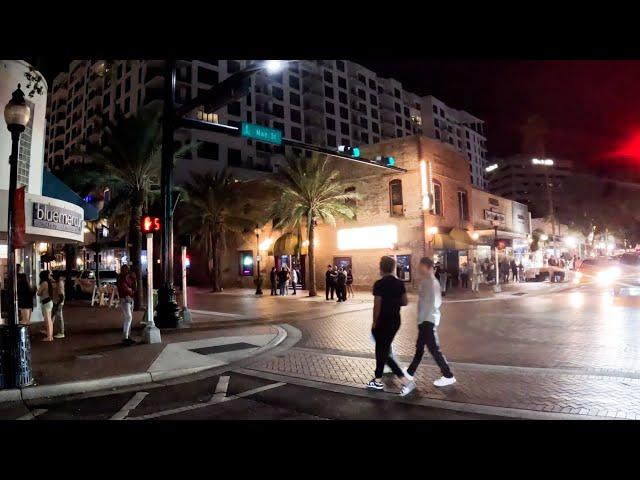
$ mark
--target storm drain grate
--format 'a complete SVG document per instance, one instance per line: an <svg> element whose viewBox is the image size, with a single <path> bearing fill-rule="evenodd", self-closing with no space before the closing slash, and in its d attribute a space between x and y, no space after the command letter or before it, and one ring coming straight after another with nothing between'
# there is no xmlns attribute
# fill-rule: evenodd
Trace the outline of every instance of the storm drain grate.
<svg viewBox="0 0 640 480"><path fill-rule="evenodd" d="M256 345L243 342L238 343L233 343L229 344L206 347L190 350L193 352L203 355L209 355L213 354L246 349L255 348L259 347Z"/></svg>

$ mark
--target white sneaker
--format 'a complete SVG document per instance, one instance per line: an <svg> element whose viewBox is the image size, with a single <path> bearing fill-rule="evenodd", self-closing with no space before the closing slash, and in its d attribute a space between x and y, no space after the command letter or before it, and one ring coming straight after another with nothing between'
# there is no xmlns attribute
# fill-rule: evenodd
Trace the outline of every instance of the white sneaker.
<svg viewBox="0 0 640 480"><path fill-rule="evenodd" d="M407 370L405 369L403 369L404 376L409 380L412 382L414 381L414 376L409 374Z"/></svg>
<svg viewBox="0 0 640 480"><path fill-rule="evenodd" d="M442 377L434 381L433 384L438 387L443 387L451 385L455 383L456 383L456 381L455 377L448 378L443 376Z"/></svg>
<svg viewBox="0 0 640 480"><path fill-rule="evenodd" d="M54 335L54 338L59 339L65 338L65 334L61 333L59 333Z"/></svg>
<svg viewBox="0 0 640 480"><path fill-rule="evenodd" d="M415 390L416 386L415 382L411 381L410 382L402 387L400 394L401 397L407 396L409 394L414 390Z"/></svg>
<svg viewBox="0 0 640 480"><path fill-rule="evenodd" d="M392 369L387 365L385 365L383 370L383 374L388 374L393 373Z"/></svg>

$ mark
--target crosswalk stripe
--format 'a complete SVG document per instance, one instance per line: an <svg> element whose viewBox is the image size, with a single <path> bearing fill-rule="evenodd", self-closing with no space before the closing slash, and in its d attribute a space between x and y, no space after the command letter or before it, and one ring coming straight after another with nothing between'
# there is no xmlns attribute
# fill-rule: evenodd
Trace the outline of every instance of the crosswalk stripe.
<svg viewBox="0 0 640 480"><path fill-rule="evenodd" d="M218 381L215 392L215 395L224 396L222 397L226 396L228 388L229 382L229 376L221 376Z"/></svg>
<svg viewBox="0 0 640 480"><path fill-rule="evenodd" d="M136 392L134 396L114 415L112 416L110 420L122 420L126 418L130 412L130 411L135 409L142 401L148 394L148 392Z"/></svg>
<svg viewBox="0 0 640 480"><path fill-rule="evenodd" d="M218 394L214 394L209 402L166 410L137 417L129 418L126 420L143 420L156 418L186 412L210 406L216 404L235 400L253 395L257 393L286 385L284 382L279 382L270 384L226 397Z"/></svg>
<svg viewBox="0 0 640 480"><path fill-rule="evenodd" d="M45 409L36 409L16 419L17 420L31 420L35 419L35 417L39 416L47 412L49 410Z"/></svg>

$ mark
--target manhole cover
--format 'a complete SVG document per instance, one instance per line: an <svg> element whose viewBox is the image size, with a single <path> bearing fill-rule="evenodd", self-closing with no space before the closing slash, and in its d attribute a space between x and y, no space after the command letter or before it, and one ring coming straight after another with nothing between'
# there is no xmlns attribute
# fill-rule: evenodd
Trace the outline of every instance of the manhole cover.
<svg viewBox="0 0 640 480"><path fill-rule="evenodd" d="M190 350L196 353L203 355L209 355L213 354L252 348L257 348L259 346L243 342L238 343L234 343L200 348Z"/></svg>

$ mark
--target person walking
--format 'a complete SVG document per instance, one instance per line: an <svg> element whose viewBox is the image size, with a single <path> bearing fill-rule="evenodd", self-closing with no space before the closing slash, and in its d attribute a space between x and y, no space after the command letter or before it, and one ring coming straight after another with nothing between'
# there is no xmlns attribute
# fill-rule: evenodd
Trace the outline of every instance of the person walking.
<svg viewBox="0 0 640 480"><path fill-rule="evenodd" d="M122 342L126 347L137 343L129 337L132 323L133 307L133 301L136 285L134 278L130 274L130 270L128 265L123 265L117 278L117 287L120 300L120 306L123 313L123 337Z"/></svg>
<svg viewBox="0 0 640 480"><path fill-rule="evenodd" d="M338 274L336 280L336 289L338 300L338 302L346 302L346 285L347 277L345 269L341 267L338 271Z"/></svg>
<svg viewBox="0 0 640 480"><path fill-rule="evenodd" d="M325 274L325 288L326 300L334 300L335 286L335 282L337 275L334 275L333 266L331 265L327 265L327 270ZM330 296L332 298L329 298L329 294Z"/></svg>
<svg viewBox="0 0 640 480"><path fill-rule="evenodd" d="M512 274L512 279L513 283L518 282L518 269L517 264L514 258L513 257L510 261L510 266Z"/></svg>
<svg viewBox="0 0 640 480"><path fill-rule="evenodd" d="M467 262L464 262L462 266L460 272L461 286L464 290L465 289L469 288L469 267Z"/></svg>
<svg viewBox="0 0 640 480"><path fill-rule="evenodd" d="M437 332L437 327L441 319L440 308L442 302L439 285L434 275L433 262L429 257L423 257L419 263L419 271L422 278L420 285L417 320L418 324L418 337L416 343L416 351L413 359L406 372L410 382L402 388L401 395L407 395L416 387L413 378L424 354L425 345L440 369L442 376L433 382L435 386L442 387L454 384L456 380L445 358L440 349Z"/></svg>
<svg viewBox="0 0 640 480"><path fill-rule="evenodd" d="M53 335L52 315L54 290L52 285L50 273L47 269L40 272L39 276L40 282L37 292L37 296L39 297L46 330L46 337L42 340L50 342L54 340Z"/></svg>
<svg viewBox="0 0 640 480"><path fill-rule="evenodd" d="M277 267L273 266L270 272L270 280L271 292L271 296L273 296L277 295Z"/></svg>
<svg viewBox="0 0 640 480"><path fill-rule="evenodd" d="M472 292L479 292L479 285L483 276L483 274L481 266L478 262L477 258L474 258L472 262L470 273L471 275L472 288Z"/></svg>
<svg viewBox="0 0 640 480"><path fill-rule="evenodd" d="M518 272L519 282L524 282L526 281L524 273L524 267L522 261L523 260L521 260L517 268L518 268Z"/></svg>
<svg viewBox="0 0 640 480"><path fill-rule="evenodd" d="M54 335L54 338L59 339L65 338L65 327L63 313L63 309L65 301L65 282L63 277L59 276L54 288L53 311L53 325L54 329L57 322L58 326L58 333Z"/></svg>
<svg viewBox="0 0 640 480"><path fill-rule="evenodd" d="M347 269L346 282L347 296L348 298L352 298L354 297L353 284L353 276L351 268Z"/></svg>
<svg viewBox="0 0 640 480"><path fill-rule="evenodd" d="M447 273L443 266L438 262L435 269L435 276L439 282L441 287L441 293L443 297L446 295L447 283Z"/></svg>
<svg viewBox="0 0 640 480"><path fill-rule="evenodd" d="M26 274L22 272L22 266L18 264L16 265L17 279L17 286L18 306L20 318L20 323L23 325L29 325L32 311L33 309L33 298L36 292L36 291L31 285Z"/></svg>
<svg viewBox="0 0 640 480"><path fill-rule="evenodd" d="M374 378L367 383L366 388L380 391L384 389L382 379L385 363L389 366L393 373L403 382L403 390L412 383L397 363L390 355L391 345L401 323L400 308L409 304L404 283L395 276L396 262L394 258L387 256L383 256L380 261L380 268L381 278L375 282L373 289L374 301L372 326L371 330L375 341L375 348L376 364Z"/></svg>

